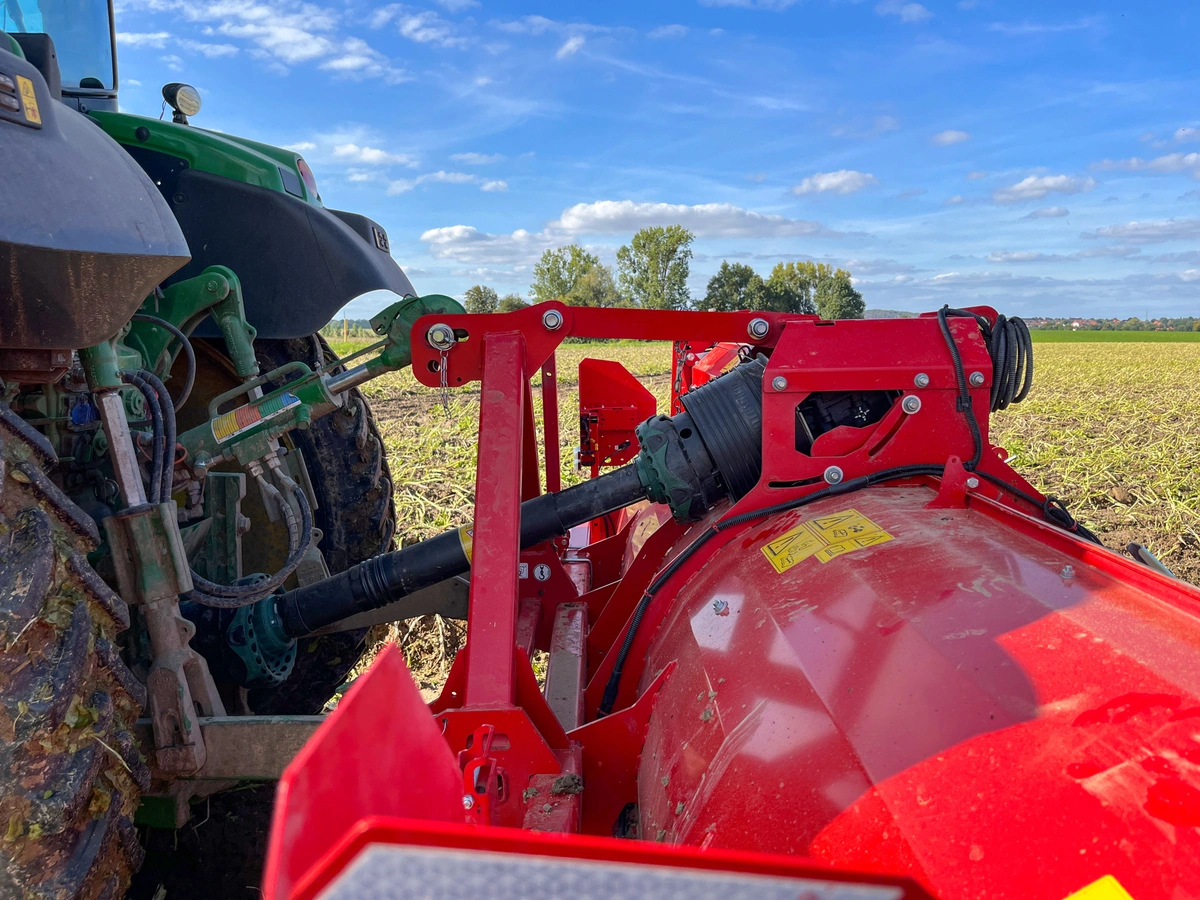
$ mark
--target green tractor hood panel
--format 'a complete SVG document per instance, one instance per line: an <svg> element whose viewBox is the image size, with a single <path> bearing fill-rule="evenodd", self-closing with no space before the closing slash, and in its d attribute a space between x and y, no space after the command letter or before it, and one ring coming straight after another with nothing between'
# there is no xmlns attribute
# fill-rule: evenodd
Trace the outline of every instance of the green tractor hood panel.
<svg viewBox="0 0 1200 900"><path fill-rule="evenodd" d="M211 265L227 266L237 274L244 290L246 318L262 338L292 338L310 335L328 322L350 299L372 290L387 289L403 296L417 293L391 255L387 235L381 226L364 216L326 209L297 174L295 152L191 127L117 113L95 113L95 117L158 185L192 250L192 262L173 275L168 284L197 275ZM217 337L216 327L206 321L195 333L201 337Z"/></svg>

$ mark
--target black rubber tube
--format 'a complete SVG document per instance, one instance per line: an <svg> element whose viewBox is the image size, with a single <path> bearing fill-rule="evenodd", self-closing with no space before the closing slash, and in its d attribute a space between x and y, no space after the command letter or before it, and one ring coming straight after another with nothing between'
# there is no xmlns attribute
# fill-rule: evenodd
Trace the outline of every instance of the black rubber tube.
<svg viewBox="0 0 1200 900"><path fill-rule="evenodd" d="M276 600L277 615L288 637L300 637L351 616L381 607L409 594L469 570L470 564L457 528L408 547L373 558L318 583L283 593ZM646 494L634 465L629 465L556 493L544 494L521 504L520 547L526 548L567 533L572 527L634 503Z"/></svg>

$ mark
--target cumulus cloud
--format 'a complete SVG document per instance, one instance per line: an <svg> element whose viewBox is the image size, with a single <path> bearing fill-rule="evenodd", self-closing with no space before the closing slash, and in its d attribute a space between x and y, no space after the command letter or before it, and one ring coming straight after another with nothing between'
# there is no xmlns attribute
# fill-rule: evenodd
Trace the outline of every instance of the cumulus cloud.
<svg viewBox="0 0 1200 900"><path fill-rule="evenodd" d="M1190 172L1195 178L1200 179L1200 153L1192 152L1187 154L1176 152L1148 160L1137 157L1121 160L1113 160L1105 159L1093 165L1094 169L1103 170L1144 171L1157 174L1174 174L1182 172Z"/></svg>
<svg viewBox="0 0 1200 900"><path fill-rule="evenodd" d="M914 2L903 2L903 0L884 0L875 7L877 14L896 16L904 23L915 23L923 21L932 17L933 13L921 4Z"/></svg>
<svg viewBox="0 0 1200 900"><path fill-rule="evenodd" d="M501 154L484 154L476 152L465 152L450 155L450 159L469 165L490 165L504 160L506 158Z"/></svg>
<svg viewBox="0 0 1200 900"><path fill-rule="evenodd" d="M1175 131L1173 136L1175 141L1179 143L1200 141L1200 128L1192 127L1180 127Z"/></svg>
<svg viewBox="0 0 1200 900"><path fill-rule="evenodd" d="M568 38L559 48L555 54L555 58L559 60L565 59L575 54L585 43L585 38L580 35L575 35Z"/></svg>
<svg viewBox="0 0 1200 900"><path fill-rule="evenodd" d="M930 142L937 146L949 146L970 140L970 134L964 131L956 130L945 130L935 134L930 138Z"/></svg>
<svg viewBox="0 0 1200 900"><path fill-rule="evenodd" d="M968 173L965 177L966 180L971 181L981 180L989 176L990 172L983 170L977 170Z"/></svg>
<svg viewBox="0 0 1200 900"><path fill-rule="evenodd" d="M1134 221L1124 224L1117 224L1096 229L1090 232L1083 232L1082 237L1092 239L1110 239L1121 240L1136 244L1145 244L1166 242L1180 240L1200 240L1200 219L1168 219L1170 220Z"/></svg>
<svg viewBox="0 0 1200 900"><path fill-rule="evenodd" d="M443 48L462 48L468 44L467 38L455 35L453 25L439 16L435 12L426 10L418 13L401 15L396 18L396 28L402 36L417 43L424 43Z"/></svg>
<svg viewBox="0 0 1200 900"><path fill-rule="evenodd" d="M417 184L430 182L439 183L447 183L456 184L471 183L477 180L476 176L468 173L456 172L449 172L442 170L420 175L416 180Z"/></svg>
<svg viewBox="0 0 1200 900"><path fill-rule="evenodd" d="M485 192L507 192L508 188L507 182L503 180L491 180L483 183L480 189Z"/></svg>
<svg viewBox="0 0 1200 900"><path fill-rule="evenodd" d="M577 204L566 209L539 233L521 229L508 234L488 234L466 224L430 229L421 236L432 256L474 264L488 264L526 262L536 258L547 247L555 246L580 235L595 234L627 234L652 225L681 224L700 238L743 238L822 237L836 234L817 222L760 213L725 203L688 205L621 200Z"/></svg>
<svg viewBox="0 0 1200 900"><path fill-rule="evenodd" d="M1056 218L1069 215L1069 209L1059 206L1052 206L1035 209L1022 218L1029 219Z"/></svg>
<svg viewBox="0 0 1200 900"><path fill-rule="evenodd" d="M403 165L409 167L416 167L416 162L410 155L392 153L379 148L367 146L361 146L355 143L349 142L333 146L333 156L338 159L349 162L373 165Z"/></svg>
<svg viewBox="0 0 1200 900"><path fill-rule="evenodd" d="M801 183L792 187L791 192L796 195L803 195L830 192L840 194L849 194L878 183L874 175L853 170L840 170L835 172L823 173L816 173L803 179Z"/></svg>
<svg viewBox="0 0 1200 900"><path fill-rule="evenodd" d="M1052 193L1072 194L1090 191L1098 184L1091 176L1082 178L1064 175L1052 175L1048 176L1030 176L1010 186L993 191L993 201L999 204L1009 204L1028 200L1041 199Z"/></svg>
<svg viewBox="0 0 1200 900"><path fill-rule="evenodd" d="M670 24L657 27L647 33L647 37L651 39L678 39L686 36L688 32L688 27L678 24Z"/></svg>

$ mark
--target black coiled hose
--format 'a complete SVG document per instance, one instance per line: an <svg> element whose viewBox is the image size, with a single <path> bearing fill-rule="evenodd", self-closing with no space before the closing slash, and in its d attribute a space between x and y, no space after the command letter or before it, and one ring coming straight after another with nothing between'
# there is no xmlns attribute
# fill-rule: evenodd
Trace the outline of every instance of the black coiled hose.
<svg viewBox="0 0 1200 900"><path fill-rule="evenodd" d="M183 387L178 397L174 402L173 408L176 412L181 409L189 397L193 387L197 369L197 365L194 350L188 337L176 326L172 323L159 317L144 313L135 313L132 318L135 321L143 321L164 329L173 335L180 343L181 350L185 356L187 369Z"/></svg>

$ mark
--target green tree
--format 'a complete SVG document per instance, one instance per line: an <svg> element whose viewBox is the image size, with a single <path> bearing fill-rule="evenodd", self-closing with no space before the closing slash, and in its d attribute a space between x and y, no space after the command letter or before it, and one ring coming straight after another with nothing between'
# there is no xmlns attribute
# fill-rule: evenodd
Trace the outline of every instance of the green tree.
<svg viewBox="0 0 1200 900"><path fill-rule="evenodd" d="M814 299L817 286L822 280L832 276L831 266L807 260L803 261L776 264L766 281L767 307L770 311L799 314L812 314L817 311Z"/></svg>
<svg viewBox="0 0 1200 900"><path fill-rule="evenodd" d="M629 245L621 247L616 254L621 288L635 306L651 309L683 309L691 302L687 286L694 234L680 225L644 227L634 235Z"/></svg>
<svg viewBox="0 0 1200 900"><path fill-rule="evenodd" d="M529 304L521 298L518 294L510 293L499 300L498 311L504 313L526 308Z"/></svg>
<svg viewBox="0 0 1200 900"><path fill-rule="evenodd" d="M600 263L598 256L589 253L579 246L572 244L555 250L547 249L534 268L534 281L530 288L530 293L534 303L563 298L569 295L581 278Z"/></svg>
<svg viewBox="0 0 1200 900"><path fill-rule="evenodd" d="M497 311L499 301L497 293L494 289L481 285L475 285L467 290L464 295L464 307L467 313L493 313Z"/></svg>
<svg viewBox="0 0 1200 900"><path fill-rule="evenodd" d="M766 289L763 280L750 266L738 263L730 264L724 260L718 271L709 281L705 295L697 304L697 309L724 312L751 309L762 309L766 299Z"/></svg>
<svg viewBox="0 0 1200 900"><path fill-rule="evenodd" d="M628 305L618 291L610 267L598 264L592 268L578 280L572 289L564 298L565 302L571 305L578 306L607 308Z"/></svg>
<svg viewBox="0 0 1200 900"><path fill-rule="evenodd" d="M861 319L865 317L865 304L862 294L853 287L850 274L844 270L838 268L831 277L824 279L818 283L814 297L818 313L825 319Z"/></svg>

